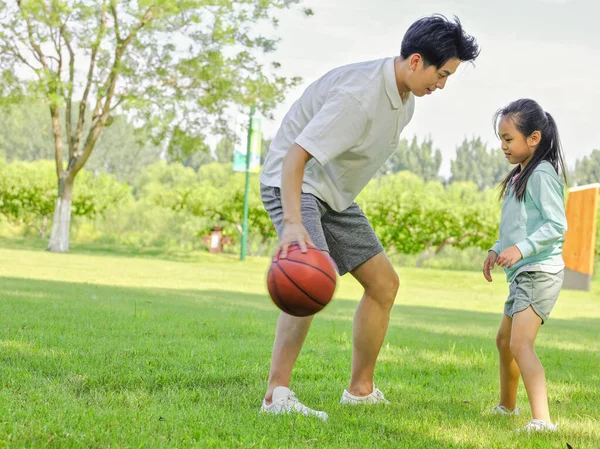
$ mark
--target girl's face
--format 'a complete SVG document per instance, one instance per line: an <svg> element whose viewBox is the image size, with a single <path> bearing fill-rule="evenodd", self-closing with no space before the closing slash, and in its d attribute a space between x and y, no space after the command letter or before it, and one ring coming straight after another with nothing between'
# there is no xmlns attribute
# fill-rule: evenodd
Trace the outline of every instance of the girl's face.
<svg viewBox="0 0 600 449"><path fill-rule="evenodd" d="M540 131L535 131L529 136L524 136L516 127L513 118L504 116L500 121L498 127L498 134L501 140L501 147L509 163L514 165L519 163L523 170L532 158L536 149L539 144L541 139L541 135Z"/></svg>

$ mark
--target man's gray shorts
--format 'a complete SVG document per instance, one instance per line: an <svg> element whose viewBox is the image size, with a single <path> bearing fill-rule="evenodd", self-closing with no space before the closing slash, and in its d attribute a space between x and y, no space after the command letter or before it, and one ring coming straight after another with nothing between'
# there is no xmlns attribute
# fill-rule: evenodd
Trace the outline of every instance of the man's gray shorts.
<svg viewBox="0 0 600 449"><path fill-rule="evenodd" d="M354 203L342 212L337 212L332 209L324 202L312 194L301 193L301 212L303 224L317 248L328 251L337 265L339 274L342 275L353 270L384 250L366 217L358 205ZM279 237L283 230L283 213L279 188L261 185L261 196L264 206L276 229Z"/></svg>
<svg viewBox="0 0 600 449"><path fill-rule="evenodd" d="M518 274L509 287L509 295L505 305L504 314L512 318L514 314L522 311L531 306L534 311L541 319L543 324L548 318L557 300L563 283L564 275L564 270L556 274L552 274L541 271L526 271Z"/></svg>

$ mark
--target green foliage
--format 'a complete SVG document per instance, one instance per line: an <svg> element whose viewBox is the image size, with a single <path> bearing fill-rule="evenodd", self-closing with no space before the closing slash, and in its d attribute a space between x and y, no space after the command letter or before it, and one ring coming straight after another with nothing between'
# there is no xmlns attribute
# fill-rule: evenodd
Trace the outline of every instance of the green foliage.
<svg viewBox="0 0 600 449"><path fill-rule="evenodd" d="M388 160L381 170L382 173L387 174L395 173L401 171L409 171L416 174L427 181L435 180L439 180L439 172L442 160L442 155L440 149L433 150L433 141L429 138L424 139L420 145L415 136L410 143L405 139L400 140L397 149Z"/></svg>
<svg viewBox="0 0 600 449"><path fill-rule="evenodd" d="M461 145L456 150L456 158L451 163L452 182L461 181L471 181L475 183L481 191L488 188L492 188L499 184L510 170L510 166L506 160L502 151L498 149L494 149L488 150L479 137L469 140L465 139Z"/></svg>
<svg viewBox="0 0 600 449"><path fill-rule="evenodd" d="M576 161L574 180L578 185L585 185L600 182L600 150L595 150L588 156L584 157L580 160Z"/></svg>
<svg viewBox="0 0 600 449"><path fill-rule="evenodd" d="M19 162L8 164L6 160L0 159L0 214L4 215L11 222L22 222L27 224L41 226L42 219L51 215L56 199L56 183L52 161L39 161L31 163Z"/></svg>
<svg viewBox="0 0 600 449"><path fill-rule="evenodd" d="M155 197L156 204L177 211L183 211L188 212L194 216L204 218L207 227L200 232L207 235L214 226L223 227L224 234L236 239L240 236L242 229L244 195L245 189L245 173L232 173L231 164L225 164L213 163L199 168L197 184L181 184L171 190L165 190ZM266 245L269 240L276 237L275 230L263 206L260 196L260 185L256 174L251 174L251 179L249 191L249 214L248 218L250 235L259 237L259 251Z"/></svg>
<svg viewBox="0 0 600 449"><path fill-rule="evenodd" d="M147 166L160 159L161 147L153 144L151 136L139 131L123 115L115 115L99 137L95 150L86 164L86 168L92 172L101 171L114 175L119 180L131 183L137 174ZM47 106L34 103L24 103L0 109L0 154L4 154L9 163L18 160L29 161L54 158L54 141ZM64 122L64 117L61 116L62 132L66 133ZM88 112L87 122L91 122L91 111Z"/></svg>
<svg viewBox="0 0 600 449"><path fill-rule="evenodd" d="M233 133L228 114L233 110L246 110L253 106L268 118L288 90L301 82L298 77L288 78L275 73L279 65L267 55L276 49L277 37L263 33L264 25L277 26L276 11L298 4L299 0L181 1L123 1L59 0L48 2L41 0L17 1L0 1L0 92L3 105L26 98L49 107L59 183L58 197L67 200L76 175L87 163L104 129L114 122L114 113L120 113L141 127L140 132L151 139L155 148L165 141L169 159L197 167L207 160L193 160L197 153L208 154L207 134L229 135ZM54 228L49 247L52 251L68 251L69 217L61 217L60 225ZM124 160L140 159L135 156L122 158L108 169L122 168ZM6 145L0 141L1 153L6 155ZM308 17L313 10L303 9Z"/></svg>
<svg viewBox="0 0 600 449"><path fill-rule="evenodd" d="M417 176L408 172L401 172L394 175L389 175L369 184L358 200L384 246L403 254L414 254L433 249L438 252L447 245L462 248L473 246L483 249L489 249L497 239L500 207L498 202L489 202L480 192L475 199L477 188L474 184L460 184L446 191L440 183L431 182L426 184Z"/></svg>
<svg viewBox="0 0 600 449"><path fill-rule="evenodd" d="M49 118L48 106L34 103L32 104L24 103L0 109L0 148L9 162L16 160L31 161L41 159L54 159L54 146L51 125Z"/></svg>
<svg viewBox="0 0 600 449"><path fill-rule="evenodd" d="M117 181L111 174L81 171L79 183L75 187L72 202L74 237L78 242L97 242L141 248L154 247L172 247L192 249L205 248L204 239L216 225L222 227L224 234L232 239L233 247L227 247L232 252L239 241L242 221L245 174L233 172L231 163L222 164L215 162L203 165L196 171L177 163L170 164L160 161L149 166L135 178L132 186ZM491 189L481 192L473 182L455 182L446 187L438 181L425 181L413 173L404 171L384 176L371 182L359 197L358 201L390 255L416 255L399 259L402 264L415 262L423 266L450 268L446 259L458 259L456 251L487 251L497 239L501 204L497 198L497 190ZM0 214L11 223L35 227L43 236L43 229L51 224L57 189L52 161L19 162L9 163L0 158ZM257 175L251 174L249 205L249 227L252 254L261 254L273 247L276 240L275 230L262 204ZM474 253L461 262L460 267L473 267L478 256ZM596 240L596 253L600 258L600 239ZM597 229L600 236L600 209Z"/></svg>
<svg viewBox="0 0 600 449"><path fill-rule="evenodd" d="M93 174L88 171L82 171L79 176L79 181L74 191L72 206L72 212L74 216L88 217L92 218L98 215L104 214L108 210L126 199L131 195L130 188L127 184L119 182L112 176L105 173Z"/></svg>
<svg viewBox="0 0 600 449"><path fill-rule="evenodd" d="M233 160L234 148L234 144L232 140L227 138L222 138L217 144L215 150L215 155L218 162L223 163L228 163Z"/></svg>
<svg viewBox="0 0 600 449"><path fill-rule="evenodd" d="M159 161L149 166L134 180L133 187L136 198L142 198L147 197L151 200L158 196L160 196L173 189L180 186L190 186L197 182L197 174L192 168L184 166L178 163L169 164L164 161Z"/></svg>
<svg viewBox="0 0 600 449"><path fill-rule="evenodd" d="M128 247L130 252L136 249L146 250L150 248L168 248L188 250L205 248L202 242L203 234L199 231L208 227L203 220L182 211L176 211L160 206L146 198L140 200L130 199L121 203L116 207L93 219L84 218L75 220L73 230L73 234L75 242L98 243L115 247Z"/></svg>
<svg viewBox="0 0 600 449"><path fill-rule="evenodd" d="M21 223L41 229L46 227L43 223L50 219L55 205L57 186L53 161L42 160L31 162L15 162L8 164L6 160L0 159L0 213L13 223ZM74 216L91 218L104 213L130 196L130 186L117 181L110 175L103 173L96 175L86 171L80 174L81 179L74 191L72 202L72 212Z"/></svg>
<svg viewBox="0 0 600 449"><path fill-rule="evenodd" d="M86 165L86 169L92 172L101 171L113 175L120 181L124 181L131 184L134 180L147 166L160 160L162 150L160 145L155 145L150 135L137 129L122 114L113 117L109 126L105 128L99 138L95 149Z"/></svg>
<svg viewBox="0 0 600 449"><path fill-rule="evenodd" d="M298 0L185 1L102 2L87 0L59 0L48 3L42 0L32 0L27 2L7 1L0 3L0 72L5 73L0 91L7 97L12 93L27 92L63 110L71 103L80 100L72 96L89 88L90 97L81 101L94 103L98 99L103 113L116 104L132 118L148 127L158 141L173 134L173 151L186 158L192 152L207 151L204 140L207 129L219 130L225 135L231 131L226 115L229 105L247 107L254 104L264 115L270 116L270 111L283 100L285 92L299 83L299 78L287 78L275 73L280 64L268 56L276 49L278 39L271 30L277 25L276 12L298 4ZM93 75L88 86L88 75L91 67ZM94 66L90 65L90 55L94 55ZM305 15L311 15L312 11L306 8Z"/></svg>

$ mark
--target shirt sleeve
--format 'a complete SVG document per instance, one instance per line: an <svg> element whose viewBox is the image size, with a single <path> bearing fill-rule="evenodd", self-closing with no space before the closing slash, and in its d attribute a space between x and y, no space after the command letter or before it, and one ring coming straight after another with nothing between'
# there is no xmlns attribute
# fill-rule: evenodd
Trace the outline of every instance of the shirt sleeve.
<svg viewBox="0 0 600 449"><path fill-rule="evenodd" d="M540 212L542 218L542 222L539 228L524 240L516 245L521 252L524 258L538 253L554 244L559 238L563 237L567 229L567 223L564 204L564 199L556 185L557 181L549 174L542 172L534 172L528 181L527 194Z"/></svg>
<svg viewBox="0 0 600 449"><path fill-rule="evenodd" d="M318 161L321 165L325 165L330 161L361 142L366 132L369 122L368 116L364 108L356 98L347 92L339 90L335 90L330 92L324 104L296 139L295 143L302 147Z"/></svg>
<svg viewBox="0 0 600 449"><path fill-rule="evenodd" d="M497 240L493 246L488 252L490 251L494 251L497 255L500 253L500 240Z"/></svg>

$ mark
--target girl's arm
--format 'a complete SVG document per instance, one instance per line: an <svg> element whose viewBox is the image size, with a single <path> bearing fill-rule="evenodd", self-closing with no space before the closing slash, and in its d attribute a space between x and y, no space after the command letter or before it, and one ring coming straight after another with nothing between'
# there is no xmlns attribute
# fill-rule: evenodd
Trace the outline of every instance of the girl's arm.
<svg viewBox="0 0 600 449"><path fill-rule="evenodd" d="M561 184L549 174L541 172L533 172L529 180L527 189L528 199L532 200L535 205L542 215L542 222L539 228L524 240L516 245L522 254L524 258L537 253L551 246L559 239L564 236L567 229L567 223Z"/></svg>

